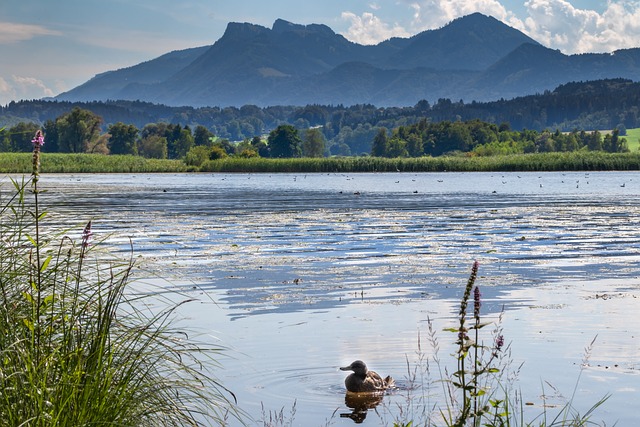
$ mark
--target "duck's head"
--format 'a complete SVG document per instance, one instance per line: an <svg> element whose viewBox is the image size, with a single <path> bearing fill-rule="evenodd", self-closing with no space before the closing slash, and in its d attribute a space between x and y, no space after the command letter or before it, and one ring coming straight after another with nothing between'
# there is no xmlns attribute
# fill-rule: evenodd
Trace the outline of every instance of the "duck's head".
<svg viewBox="0 0 640 427"><path fill-rule="evenodd" d="M341 369L339 370L346 371L353 371L356 375L361 376L366 376L368 370L366 365L363 361L359 360L357 360L353 362L348 366L339 368Z"/></svg>

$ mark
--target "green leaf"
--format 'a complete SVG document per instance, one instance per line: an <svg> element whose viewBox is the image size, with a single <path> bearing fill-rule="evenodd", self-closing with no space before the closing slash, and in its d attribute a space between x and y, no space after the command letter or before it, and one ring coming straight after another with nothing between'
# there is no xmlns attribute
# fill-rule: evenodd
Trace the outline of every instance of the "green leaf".
<svg viewBox="0 0 640 427"><path fill-rule="evenodd" d="M33 246L38 246L36 241L29 235L26 235L27 238Z"/></svg>
<svg viewBox="0 0 640 427"><path fill-rule="evenodd" d="M477 324L479 325L474 325L469 328L470 329L481 329L486 326L490 325L494 322L485 322L481 323Z"/></svg>
<svg viewBox="0 0 640 427"><path fill-rule="evenodd" d="M47 298L46 296L42 302L42 305L45 307L49 306L53 303L54 299L54 296L52 295L48 295Z"/></svg>
<svg viewBox="0 0 640 427"><path fill-rule="evenodd" d="M34 303L34 300L31 294L26 292L22 292L22 294L26 301L32 304Z"/></svg>
<svg viewBox="0 0 640 427"><path fill-rule="evenodd" d="M40 268L40 272L44 272L46 268L47 268L49 264L52 259L52 257L51 255L47 257Z"/></svg>
<svg viewBox="0 0 640 427"><path fill-rule="evenodd" d="M34 326L30 319L25 318L24 317L23 322L28 329L32 332L34 331Z"/></svg>

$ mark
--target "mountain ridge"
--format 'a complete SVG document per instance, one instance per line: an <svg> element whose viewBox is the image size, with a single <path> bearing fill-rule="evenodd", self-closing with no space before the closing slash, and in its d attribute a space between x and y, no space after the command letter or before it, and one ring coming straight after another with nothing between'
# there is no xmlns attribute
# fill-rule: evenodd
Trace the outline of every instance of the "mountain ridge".
<svg viewBox="0 0 640 427"><path fill-rule="evenodd" d="M408 106L424 99L432 102L441 98L482 102L539 93L570 81L610 78L637 78L640 73L640 49L626 49L607 54L569 55L547 48L519 31L490 16L475 13L454 20L440 29L425 31L408 38L393 38L374 45L363 45L350 41L324 24L296 24L278 18L270 28L250 23L229 23L223 35L212 45L172 52L131 67L99 74L83 84L54 98L65 101L103 101L109 99L135 100L177 106L302 105L318 103L351 105Z"/></svg>

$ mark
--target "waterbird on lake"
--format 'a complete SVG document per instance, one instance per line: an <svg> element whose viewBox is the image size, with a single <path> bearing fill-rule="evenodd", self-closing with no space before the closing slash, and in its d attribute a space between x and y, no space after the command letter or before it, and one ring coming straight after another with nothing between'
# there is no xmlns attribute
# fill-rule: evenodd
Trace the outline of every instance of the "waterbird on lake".
<svg viewBox="0 0 640 427"><path fill-rule="evenodd" d="M356 360L348 366L339 368L341 371L354 371L345 380L345 386L349 392L358 393L362 393L381 392L394 386L394 381L392 377L388 376L383 379L380 375L373 371L368 370L366 364L360 360Z"/></svg>

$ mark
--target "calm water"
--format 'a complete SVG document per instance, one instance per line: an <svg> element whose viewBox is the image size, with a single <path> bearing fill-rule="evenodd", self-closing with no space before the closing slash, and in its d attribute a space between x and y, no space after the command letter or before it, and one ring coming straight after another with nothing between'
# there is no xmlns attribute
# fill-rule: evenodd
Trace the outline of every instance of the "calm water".
<svg viewBox="0 0 640 427"><path fill-rule="evenodd" d="M572 396L588 344L597 336L576 390L577 407L583 411L608 392L613 396L595 416L609 425L634 425L639 418L631 405L639 400L640 351L638 310L640 306L640 175L633 173L589 173L298 174L106 175L44 175L40 183L49 189L43 196L54 224L77 224L78 235L87 219L94 219L94 231L125 255L132 244L146 282L157 282L154 276L170 279L162 285L199 298L183 310L184 321L214 341L230 347L218 376L238 397L240 406L258 421L267 412L281 410L299 426L354 424L344 398L344 374L337 369L359 358L381 374L394 376L401 387L368 413L362 425L389 425L405 411L420 419L419 405L408 407L406 395L423 396L429 407L436 403L439 387L425 380L423 389L411 391L406 367L418 365L420 350L427 359L435 353L427 338L427 319L432 319L438 337L443 368L450 365L455 337L441 329L455 325L456 306L474 259L481 262L478 284L483 292L483 311L493 321L504 308L502 327L511 349L512 371L518 371L516 388L522 391L529 419L542 411L545 403L551 411ZM431 380L438 378L434 362L430 362Z"/></svg>

